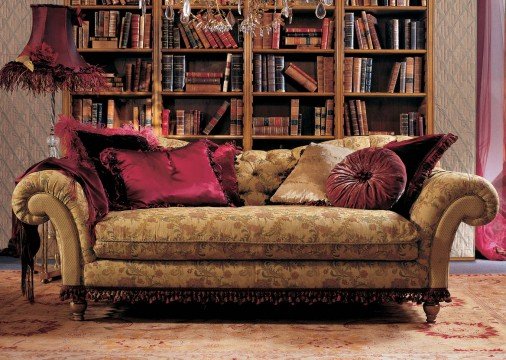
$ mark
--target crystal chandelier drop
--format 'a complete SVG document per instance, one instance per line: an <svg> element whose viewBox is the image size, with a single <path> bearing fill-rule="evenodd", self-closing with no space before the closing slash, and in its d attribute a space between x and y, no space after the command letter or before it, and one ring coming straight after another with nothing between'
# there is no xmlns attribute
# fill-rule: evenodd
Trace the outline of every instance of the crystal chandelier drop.
<svg viewBox="0 0 506 360"><path fill-rule="evenodd" d="M282 0L281 9L277 9L277 0L249 0L247 9L244 8L244 0L236 0L237 12L240 15L245 14L244 18L239 22L239 31L257 36L262 36L267 35L274 29L287 23L291 24L293 16L293 10L289 0ZM168 19L173 21L175 16L174 7L174 2L180 2L181 6L181 10L179 13L179 20L184 24L193 21L196 27L213 32L222 32L231 31L236 22L236 20L231 10L226 13L220 8L220 0L196 0L193 4L204 4L205 8L201 10L196 14L192 13L190 0L165 0L165 9L164 16ZM333 0L319 0L315 7L315 16L322 20L326 15L326 11L325 7L333 5ZM274 16L272 22L268 24L262 24L262 16L268 9L272 9L274 13L278 13L282 16ZM305 1L309 4L309 0ZM273 4L275 5L269 8Z"/></svg>

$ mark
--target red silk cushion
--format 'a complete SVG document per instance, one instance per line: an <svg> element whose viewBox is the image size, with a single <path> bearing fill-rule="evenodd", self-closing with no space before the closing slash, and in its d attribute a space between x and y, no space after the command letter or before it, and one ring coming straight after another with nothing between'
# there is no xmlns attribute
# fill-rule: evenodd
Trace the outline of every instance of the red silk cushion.
<svg viewBox="0 0 506 360"><path fill-rule="evenodd" d="M162 207L172 205L199 206L228 206L228 200L212 165L210 149L205 142L196 142L181 148L170 150L159 150L151 152L143 152L127 150L105 149L100 156L103 164L115 175L120 192L124 193L126 198L122 199L121 203L130 208Z"/></svg>
<svg viewBox="0 0 506 360"><path fill-rule="evenodd" d="M67 158L74 160L83 166L95 169L101 181L109 201L109 207L114 210L122 208L119 202L120 195L117 191L114 179L109 172L102 164L100 160L100 154L104 149L109 148L147 151L156 148L158 143L156 138L149 129L145 129L141 132L132 129L124 128L113 129L99 128L89 125L83 124L78 121L66 116L61 116L55 127L55 132L59 136Z"/></svg>
<svg viewBox="0 0 506 360"><path fill-rule="evenodd" d="M244 201L240 197L238 187L238 183L235 166L235 158L239 151L239 149L233 144L227 143L222 145L218 145L211 141L207 140L206 142L213 153L212 156L213 160L219 169L219 173L224 192L235 206L240 206L244 205Z"/></svg>
<svg viewBox="0 0 506 360"><path fill-rule="evenodd" d="M390 209L403 193L406 183L406 171L401 159L392 151L380 148L365 148L349 155L341 162L335 166L328 178L326 186L326 195L333 206L361 209Z"/></svg>
<svg viewBox="0 0 506 360"><path fill-rule="evenodd" d="M393 210L409 219L411 207L418 197L421 191L424 182L429 176L433 169L444 153L451 145L457 141L458 137L450 133L448 134L439 134L422 136L404 141L394 141L387 144L384 148L392 150L400 157L406 167L407 179L406 189L403 195L395 205Z"/></svg>

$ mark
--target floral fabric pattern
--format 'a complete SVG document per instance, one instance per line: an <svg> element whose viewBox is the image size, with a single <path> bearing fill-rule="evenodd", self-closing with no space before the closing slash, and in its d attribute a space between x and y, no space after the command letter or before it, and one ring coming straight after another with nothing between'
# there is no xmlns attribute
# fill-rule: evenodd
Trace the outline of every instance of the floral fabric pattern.
<svg viewBox="0 0 506 360"><path fill-rule="evenodd" d="M289 206L252 206L239 208L185 207L161 208L112 212L95 226L96 240L95 251L100 258L161 260L235 259L255 259L259 258L276 259L319 259L319 255L326 259L355 259L410 260L416 258L418 234L416 227L398 214L388 211L368 211L325 207Z"/></svg>
<svg viewBox="0 0 506 360"><path fill-rule="evenodd" d="M174 261L176 262L99 260L93 263L86 264L84 268L85 286L125 288L194 288L279 289L354 288L358 289L385 288L427 288L427 272L417 262L392 262L316 261L219 261Z"/></svg>

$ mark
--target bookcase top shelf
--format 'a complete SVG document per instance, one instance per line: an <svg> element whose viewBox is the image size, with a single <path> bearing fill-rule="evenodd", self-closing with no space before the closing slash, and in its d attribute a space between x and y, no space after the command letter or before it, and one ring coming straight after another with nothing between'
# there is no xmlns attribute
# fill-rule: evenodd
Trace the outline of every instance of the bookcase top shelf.
<svg viewBox="0 0 506 360"><path fill-rule="evenodd" d="M180 92L162 91L162 95L166 96L177 97L241 97L243 96L243 92L218 92L214 93L194 92Z"/></svg>
<svg viewBox="0 0 506 360"><path fill-rule="evenodd" d="M364 11L376 14L388 15L400 13L418 13L427 11L427 7L423 6L345 6L344 10L348 12L357 11Z"/></svg>
<svg viewBox="0 0 506 360"><path fill-rule="evenodd" d="M351 55L372 55L370 56L379 55L425 55L427 52L427 50L420 50L398 49L380 49L374 50L354 49L348 49L344 50L344 54Z"/></svg>
<svg viewBox="0 0 506 360"><path fill-rule="evenodd" d="M309 4L307 5L295 5L290 8L295 12L315 12L316 4ZM282 9L281 5L276 7L273 5L269 5L262 8L269 10L274 10L274 9L278 10L278 11ZM328 12L332 12L336 10L336 6L325 6L325 10ZM317 20L316 18L315 16L315 20Z"/></svg>
<svg viewBox="0 0 506 360"><path fill-rule="evenodd" d="M253 96L258 97L295 97L293 98L302 97L334 97L334 93L314 92L253 92Z"/></svg>
<svg viewBox="0 0 506 360"><path fill-rule="evenodd" d="M136 10L140 11L139 6L135 5L81 5L77 6L71 6L74 8L79 8L82 10L91 10L89 11L96 10L130 10L128 11ZM151 11L152 7L153 6L147 6L146 9Z"/></svg>
<svg viewBox="0 0 506 360"><path fill-rule="evenodd" d="M207 139L230 140L240 140L244 137L242 136L230 135L169 135L164 138L173 139L190 140L203 139Z"/></svg>
<svg viewBox="0 0 506 360"><path fill-rule="evenodd" d="M325 136L305 135L254 135L252 136L254 140L295 140L293 141L302 140L332 140L336 138L333 136Z"/></svg>
<svg viewBox="0 0 506 360"><path fill-rule="evenodd" d="M331 55L335 53L335 50L331 49L320 49L317 48L313 49L254 49L252 53L265 54L314 54Z"/></svg>
<svg viewBox="0 0 506 360"><path fill-rule="evenodd" d="M73 96L82 96L103 97L126 97L133 98L137 97L141 98L146 97L151 97L153 93L149 92L98 92L100 93L94 92L76 92L71 94Z"/></svg>
<svg viewBox="0 0 506 360"><path fill-rule="evenodd" d="M124 48L103 49L89 48L81 48L77 50L80 53L116 53L127 54L131 53L136 54L134 53L145 54L150 54L154 51L151 49L140 49L128 48L124 49Z"/></svg>
<svg viewBox="0 0 506 360"><path fill-rule="evenodd" d="M399 93L377 92L353 92L351 93L344 93L345 98L346 97L366 97L375 98L373 97L382 98L387 98L396 97L403 98L401 97L414 98L421 98L426 97L426 93Z"/></svg>
<svg viewBox="0 0 506 360"><path fill-rule="evenodd" d="M243 53L243 49L242 48L232 49L211 49L213 48L205 49L179 48L181 49L162 49L162 53L167 54L178 54L199 53L215 53L219 54L236 53Z"/></svg>

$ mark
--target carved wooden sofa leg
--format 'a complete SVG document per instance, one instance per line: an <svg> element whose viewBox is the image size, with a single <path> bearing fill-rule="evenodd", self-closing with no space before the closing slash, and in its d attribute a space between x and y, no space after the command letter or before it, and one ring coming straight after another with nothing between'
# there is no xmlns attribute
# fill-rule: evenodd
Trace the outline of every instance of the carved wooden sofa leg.
<svg viewBox="0 0 506 360"><path fill-rule="evenodd" d="M87 304L86 300L82 299L78 299L80 300L74 300L70 302L70 306L72 313L72 320L77 321L83 321L84 319L84 315L87 308Z"/></svg>
<svg viewBox="0 0 506 360"><path fill-rule="evenodd" d="M426 319L427 323L434 323L436 322L436 318L440 310L440 307L439 302L425 302L423 305L423 309L426 315Z"/></svg>

